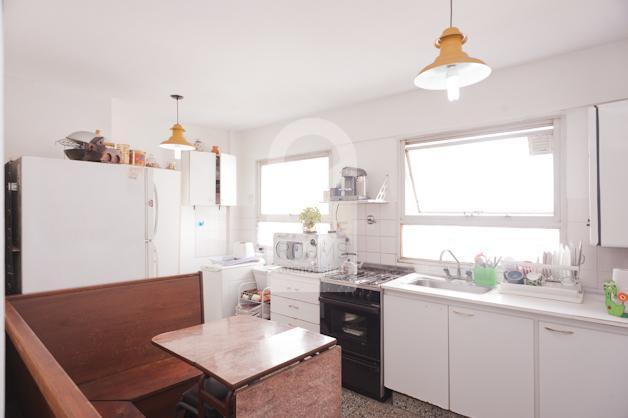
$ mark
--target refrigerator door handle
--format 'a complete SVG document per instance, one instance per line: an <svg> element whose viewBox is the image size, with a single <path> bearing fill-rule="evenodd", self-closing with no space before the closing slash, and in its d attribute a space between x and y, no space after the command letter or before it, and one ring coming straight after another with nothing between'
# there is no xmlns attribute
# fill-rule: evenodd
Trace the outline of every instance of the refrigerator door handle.
<svg viewBox="0 0 628 418"><path fill-rule="evenodd" d="M152 243L153 247L154 261L155 268L155 272L154 277L159 277L159 256L158 251L154 243Z"/></svg>
<svg viewBox="0 0 628 418"><path fill-rule="evenodd" d="M153 238L155 238L157 233L159 222L159 200L158 193L156 185L153 185L155 199L154 197L155 204L154 207L154 219L153 234Z"/></svg>

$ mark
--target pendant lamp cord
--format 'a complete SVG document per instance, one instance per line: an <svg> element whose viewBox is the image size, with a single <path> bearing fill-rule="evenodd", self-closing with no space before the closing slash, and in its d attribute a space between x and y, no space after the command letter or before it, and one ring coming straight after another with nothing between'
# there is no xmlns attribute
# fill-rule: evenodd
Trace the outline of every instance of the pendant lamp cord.
<svg viewBox="0 0 628 418"><path fill-rule="evenodd" d="M179 98L177 98L176 101L176 107L177 121L177 125L179 122L179 110L178 106L179 102Z"/></svg>
<svg viewBox="0 0 628 418"><path fill-rule="evenodd" d="M454 26L453 25L453 0L450 0L450 27Z"/></svg>

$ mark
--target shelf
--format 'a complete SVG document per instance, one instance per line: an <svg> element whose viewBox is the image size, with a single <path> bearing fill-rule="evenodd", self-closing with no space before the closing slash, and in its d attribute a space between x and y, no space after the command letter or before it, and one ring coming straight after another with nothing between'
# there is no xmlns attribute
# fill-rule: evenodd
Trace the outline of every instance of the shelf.
<svg viewBox="0 0 628 418"><path fill-rule="evenodd" d="M346 204L354 203L361 204L385 204L389 203L389 201L373 199L364 199L360 200L353 200L323 201L320 203L326 203L335 204L333 203Z"/></svg>

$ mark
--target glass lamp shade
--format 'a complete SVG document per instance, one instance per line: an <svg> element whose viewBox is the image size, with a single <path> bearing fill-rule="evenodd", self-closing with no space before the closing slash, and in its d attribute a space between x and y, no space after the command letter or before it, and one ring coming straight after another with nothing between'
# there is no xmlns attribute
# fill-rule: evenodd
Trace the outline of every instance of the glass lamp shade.
<svg viewBox="0 0 628 418"><path fill-rule="evenodd" d="M172 135L165 141L161 142L160 147L167 149L173 150L188 151L196 149L192 144L187 141L183 134L185 130L178 122L171 127Z"/></svg>
<svg viewBox="0 0 628 418"><path fill-rule="evenodd" d="M452 84L455 84L454 89L474 84L483 80L491 74L491 68L482 61L476 58L469 57L462 49L462 45L466 42L467 38L455 27L449 27L444 31L434 46L440 50L439 55L434 62L422 69L416 77L414 82L417 87L430 90L447 90L452 91Z"/></svg>

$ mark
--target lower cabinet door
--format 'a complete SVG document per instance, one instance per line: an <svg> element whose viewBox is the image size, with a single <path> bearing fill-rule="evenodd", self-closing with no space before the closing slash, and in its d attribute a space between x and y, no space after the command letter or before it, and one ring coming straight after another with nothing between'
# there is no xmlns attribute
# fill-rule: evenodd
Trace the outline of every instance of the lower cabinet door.
<svg viewBox="0 0 628 418"><path fill-rule="evenodd" d="M447 306L442 304L427 302L415 298L394 294L388 294L385 290L383 303L384 339L384 383L387 388L444 408L449 409L448 378L448 361Z"/></svg>
<svg viewBox="0 0 628 418"><path fill-rule="evenodd" d="M450 384L450 409L465 416L481 418L534 418L534 333L533 320L458 307L449 306L449 362ZM570 415L554 415L557 417Z"/></svg>
<svg viewBox="0 0 628 418"><path fill-rule="evenodd" d="M593 417L616 418L628 417L628 335L622 335L557 324L540 322L539 327L539 362L540 414L541 418L567 417L572 418L589 418Z"/></svg>

